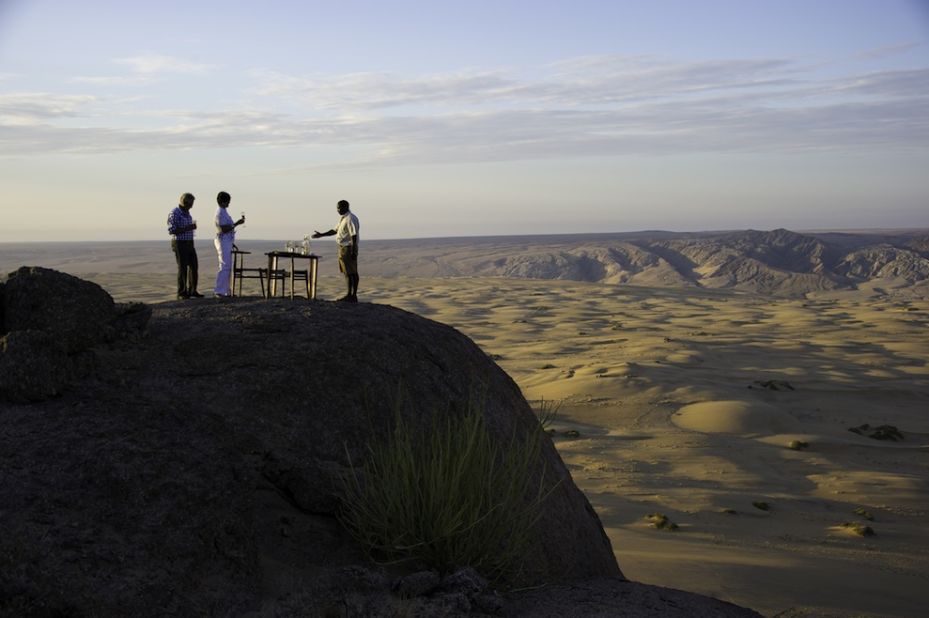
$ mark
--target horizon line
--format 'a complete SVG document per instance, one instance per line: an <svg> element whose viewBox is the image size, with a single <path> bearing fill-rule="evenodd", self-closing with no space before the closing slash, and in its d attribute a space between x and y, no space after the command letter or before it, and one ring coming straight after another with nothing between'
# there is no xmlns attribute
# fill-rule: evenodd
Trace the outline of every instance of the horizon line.
<svg viewBox="0 0 929 618"><path fill-rule="evenodd" d="M780 227L768 229L744 228L714 229L691 231L683 231L656 229L647 229L630 231L515 234L470 235L448 236L420 236L364 239L368 242L385 241L441 240L527 238L627 236L649 234L697 235L704 234L722 234L744 232L769 232L784 230L799 234L846 234L853 235L878 234L898 235L924 232L929 233L928 227L860 228L824 228L792 230L788 228ZM136 239L38 240L0 240L0 245L51 243L65 244L90 243L171 242L168 239L134 238ZM273 243L281 242L282 238L255 238L246 240L250 242ZM314 242L335 242L328 238L313 239ZM196 239L205 242L212 240L212 235Z"/></svg>

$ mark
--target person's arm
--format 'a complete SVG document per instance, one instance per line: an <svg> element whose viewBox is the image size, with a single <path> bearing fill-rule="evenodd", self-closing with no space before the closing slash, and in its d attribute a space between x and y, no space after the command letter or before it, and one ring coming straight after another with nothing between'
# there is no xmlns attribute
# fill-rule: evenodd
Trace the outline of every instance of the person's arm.
<svg viewBox="0 0 929 618"><path fill-rule="evenodd" d="M222 233L228 233L234 231L237 226L243 225L245 221L244 214L240 219L232 224L226 224L218 226Z"/></svg>
<svg viewBox="0 0 929 618"><path fill-rule="evenodd" d="M358 246L359 244L358 235L352 235L352 242L350 251L353 257L357 257L358 253Z"/></svg>
<svg viewBox="0 0 929 618"><path fill-rule="evenodd" d="M314 231L312 238L316 239L317 238L335 235L337 233L335 229L330 229L329 231L323 232Z"/></svg>

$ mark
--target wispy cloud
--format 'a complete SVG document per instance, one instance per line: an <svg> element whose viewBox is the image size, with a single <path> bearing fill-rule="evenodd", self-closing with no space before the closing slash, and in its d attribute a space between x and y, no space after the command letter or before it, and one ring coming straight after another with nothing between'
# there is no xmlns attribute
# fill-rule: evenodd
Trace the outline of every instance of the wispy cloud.
<svg viewBox="0 0 929 618"><path fill-rule="evenodd" d="M147 54L112 60L114 64L125 66L129 74L113 75L81 76L72 77L68 82L79 84L86 84L92 86L111 86L120 87L147 86L166 76L175 75L193 75L202 74L217 69L216 65L193 62L170 56L157 54Z"/></svg>
<svg viewBox="0 0 929 618"><path fill-rule="evenodd" d="M870 60L895 56L924 46L923 43L910 42L894 45L890 45L872 49L861 52L857 57Z"/></svg>
<svg viewBox="0 0 929 618"><path fill-rule="evenodd" d="M792 63L781 60L672 63L643 57L597 56L577 58L550 65L544 77L533 79L520 78L502 71L463 71L443 74L406 77L385 73L360 73L338 76L291 76L272 71L251 73L258 84L257 93L264 96L282 98L315 108L332 108L377 109L406 105L431 104L452 107L505 104L582 106L650 100L737 89L769 89L794 83Z"/></svg>
<svg viewBox="0 0 929 618"><path fill-rule="evenodd" d="M177 74L197 74L207 72L217 67L213 65L193 62L171 56L156 54L147 54L118 59L114 62L130 67L133 72L144 75L172 73Z"/></svg>
<svg viewBox="0 0 929 618"><path fill-rule="evenodd" d="M20 152L64 151L103 152L152 149L298 146L323 149L335 164L397 164L620 155L653 155L705 152L727 153L848 151L855 149L927 149L929 138L929 68L864 73L825 78L794 61L779 59L675 62L653 58L612 56L577 58L536 69L537 76L527 77L508 70L452 72L408 77L383 73L299 76L270 71L250 73L250 108L209 111L125 109L141 119L136 129L76 126L77 122L59 123L63 116L94 115L95 97L0 96L0 148ZM177 64L144 64L150 71Z"/></svg>
<svg viewBox="0 0 929 618"><path fill-rule="evenodd" d="M131 75L127 76L77 76L70 79L70 83L85 84L96 86L132 86L146 84L151 82L151 78L147 76L137 75Z"/></svg>
<svg viewBox="0 0 929 618"><path fill-rule="evenodd" d="M77 117L80 109L89 107L98 99L91 95L58 95L46 93L14 93L12 94L0 94L0 131L4 126L15 125L19 126L39 124L56 119Z"/></svg>

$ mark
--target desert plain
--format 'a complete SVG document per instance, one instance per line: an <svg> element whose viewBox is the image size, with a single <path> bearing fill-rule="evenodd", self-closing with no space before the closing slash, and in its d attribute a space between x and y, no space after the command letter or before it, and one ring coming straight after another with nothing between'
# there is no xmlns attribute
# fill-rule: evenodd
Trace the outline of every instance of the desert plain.
<svg viewBox="0 0 929 618"><path fill-rule="evenodd" d="M362 250L360 300L393 305L455 327L478 343L516 382L535 407L554 412L547 425L557 449L601 519L623 572L632 580L706 594L774 616L922 616L929 605L929 298L925 288L875 280L850 288L765 291L632 282L451 274L438 267L428 248L412 243ZM165 243L56 243L0 245L0 273L25 265L51 267L99 283L118 301L160 302L174 299L174 260ZM318 243L321 260L320 300L343 294L330 243ZM208 244L199 245L201 291L208 295L217 259ZM260 263L268 244L240 242ZM461 242L454 247L458 261L481 257ZM533 252L531 240L505 252ZM257 281L248 281L245 294L258 295ZM880 426L892 440L870 437ZM207 298L188 302L228 302Z"/></svg>

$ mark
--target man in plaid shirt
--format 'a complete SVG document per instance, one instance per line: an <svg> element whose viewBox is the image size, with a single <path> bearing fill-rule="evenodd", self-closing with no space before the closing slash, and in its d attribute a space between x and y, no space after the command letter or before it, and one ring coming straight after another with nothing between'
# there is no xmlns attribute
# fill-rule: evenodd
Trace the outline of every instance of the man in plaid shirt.
<svg viewBox="0 0 929 618"><path fill-rule="evenodd" d="M177 299L199 298L203 296L197 291L198 273L198 261L194 243L194 231L197 227L189 212L196 198L191 193L183 193L179 199L179 205L167 216L168 232L172 237L171 246L176 258L178 268L177 285Z"/></svg>

